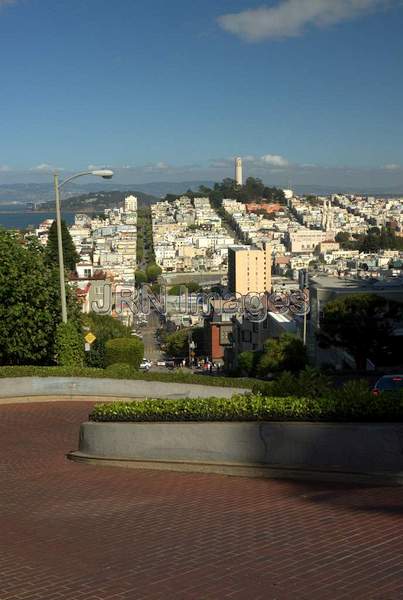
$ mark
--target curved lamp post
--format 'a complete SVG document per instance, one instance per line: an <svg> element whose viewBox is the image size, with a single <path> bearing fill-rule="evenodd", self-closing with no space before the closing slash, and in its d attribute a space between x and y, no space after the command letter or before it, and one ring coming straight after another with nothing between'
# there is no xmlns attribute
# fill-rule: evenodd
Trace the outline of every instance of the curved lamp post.
<svg viewBox="0 0 403 600"><path fill-rule="evenodd" d="M81 172L70 177L59 183L59 175L54 172L54 186L55 192L56 214L57 233L58 243L59 274L60 278L61 307L62 311L62 319L63 323L67 323L67 313L66 296L64 272L64 264L62 240L61 220L60 201L60 190L64 185L73 180L80 177L89 175L98 176L107 179L111 179L114 175L113 171L105 169L97 170Z"/></svg>

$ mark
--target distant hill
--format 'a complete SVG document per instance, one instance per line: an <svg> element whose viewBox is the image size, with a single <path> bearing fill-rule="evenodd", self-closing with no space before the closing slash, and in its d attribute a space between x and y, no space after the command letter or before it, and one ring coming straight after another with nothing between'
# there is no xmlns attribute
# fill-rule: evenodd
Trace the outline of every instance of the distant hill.
<svg viewBox="0 0 403 600"><path fill-rule="evenodd" d="M158 201L168 193L180 195L190 189L197 190L200 185L213 186L213 181L156 182L141 184L134 183L128 184L118 184L114 182L102 182L92 181L94 182L84 184L76 183L72 183L63 189L62 199L64 204L66 199L73 198L100 192L109 193L109 189L110 191L136 195L140 200L144 199L146 203ZM38 203L54 202L54 191L52 183L16 183L14 184L0 184L0 205L8 205L14 202L24 204L33 202Z"/></svg>
<svg viewBox="0 0 403 600"><path fill-rule="evenodd" d="M138 196L140 203L148 204L159 200L169 194L181 195L189 189L196 191L200 185L210 188L214 186L214 181L155 182L140 184L134 183L126 185L103 181L83 184L71 183L63 189L62 199L63 207L68 200L76 200L82 197L84 201L94 197L98 194L121 194L119 201L124 194L132 194ZM54 207L54 191L51 183L18 183L14 184L0 184L0 206L15 203L23 205L29 203L49 203ZM315 194L319 195L334 193L358 193L378 196L387 195L403 195L403 189L398 186L390 186L385 188L344 186L306 185L295 184L293 188L297 194ZM281 188L282 186L275 182L270 184ZM102 200L97 209L102 207ZM79 207L85 205L80 201ZM115 198L111 195L111 201Z"/></svg>
<svg viewBox="0 0 403 600"><path fill-rule="evenodd" d="M147 206L161 200L157 197L137 190L132 190L122 191L114 190L110 191L91 192L86 194L82 194L63 199L63 210L67 212L77 211L86 212L102 212L105 208L122 207L125 197L132 195L138 197L139 206ZM52 210L54 206L54 201L53 200L40 204L39 210Z"/></svg>

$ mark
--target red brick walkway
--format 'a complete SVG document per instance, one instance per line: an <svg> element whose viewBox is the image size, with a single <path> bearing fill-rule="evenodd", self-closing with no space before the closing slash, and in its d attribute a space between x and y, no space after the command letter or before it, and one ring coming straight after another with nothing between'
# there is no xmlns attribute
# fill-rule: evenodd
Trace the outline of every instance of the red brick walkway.
<svg viewBox="0 0 403 600"><path fill-rule="evenodd" d="M173 599L177 600L266 599L273 600L298 599L403 599L403 523L402 514L403 488L376 488L329 484L313 484L240 478L200 474L184 474L99 467L68 462L63 455L77 446L78 424L87 417L90 405L81 402L0 406L0 600L74 600Z"/></svg>

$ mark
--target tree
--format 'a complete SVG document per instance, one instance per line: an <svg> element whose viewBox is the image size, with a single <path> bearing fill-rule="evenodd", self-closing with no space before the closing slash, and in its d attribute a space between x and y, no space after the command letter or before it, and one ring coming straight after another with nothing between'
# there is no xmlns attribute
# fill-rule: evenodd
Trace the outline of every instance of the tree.
<svg viewBox="0 0 403 600"><path fill-rule="evenodd" d="M381 361L393 352L394 344L393 330L395 321L403 316L403 306L373 294L365 294L354 294L329 302L324 308L320 331L318 335L319 344L324 348L335 347L342 348L351 354L354 359L358 370L365 370L367 357L376 362Z"/></svg>
<svg viewBox="0 0 403 600"><path fill-rule="evenodd" d="M0 229L0 364L51 364L54 359L54 348L57 326L60 321L60 296L58 272L45 261L43 249L33 240L25 244L15 235ZM67 300L69 319L79 321L79 308L74 291L67 289Z"/></svg>
<svg viewBox="0 0 403 600"><path fill-rule="evenodd" d="M134 337L132 338L118 338L109 340L105 345L106 351L106 365L109 366L113 364L128 364L138 370L144 355L144 345L142 341Z"/></svg>
<svg viewBox="0 0 403 600"><path fill-rule="evenodd" d="M403 250L403 239L396 236L395 232L391 229L385 227L381 229L377 227L370 227L366 235L360 235L358 238L358 242L357 246L360 252L371 253L376 253L382 249Z"/></svg>
<svg viewBox="0 0 403 600"><path fill-rule="evenodd" d="M84 363L84 340L82 331L76 325L72 320L66 323L59 323L56 331L55 350L55 356L57 364L61 366L74 367L81 367Z"/></svg>
<svg viewBox="0 0 403 600"><path fill-rule="evenodd" d="M148 282L147 281L147 276L145 272L141 270L137 270L135 273L135 281L137 285Z"/></svg>
<svg viewBox="0 0 403 600"><path fill-rule="evenodd" d="M64 221L61 222L62 236L62 241L64 264L65 268L72 272L75 271L76 264L80 261L72 239L67 227ZM54 220L49 230L46 252L48 261L53 264L57 265L59 264L58 251L57 228L56 220L55 222Z"/></svg>
<svg viewBox="0 0 403 600"><path fill-rule="evenodd" d="M187 357L189 352L189 329L182 329L166 336L166 351L168 356L182 358Z"/></svg>
<svg viewBox="0 0 403 600"><path fill-rule="evenodd" d="M216 208L221 208L223 198L232 198L244 202L252 201L257 202L266 201L270 201L282 204L285 204L285 196L283 190L273 187L268 187L263 184L261 179L249 177L243 186L239 186L233 178L226 178L220 183L215 183L212 189L203 185L199 187L199 195L208 196L212 205ZM192 192L187 194L192 197L196 194Z"/></svg>
<svg viewBox="0 0 403 600"><path fill-rule="evenodd" d="M92 333L97 337L93 343L89 352L86 352L86 365L94 367L105 368L106 364L105 351L106 342L111 339L120 338L129 338L131 335L131 329L123 324L117 319L109 315L102 315L95 313L91 313L83 317L83 322L85 327L89 328Z"/></svg>
<svg viewBox="0 0 403 600"><path fill-rule="evenodd" d="M307 359L306 350L301 339L290 334L285 334L278 338L271 338L266 341L264 348L264 352L261 357L257 366L257 371L258 375L263 376L284 371L289 371L294 372L299 371L305 367L307 363Z"/></svg>
<svg viewBox="0 0 403 600"><path fill-rule="evenodd" d="M169 295L176 295L176 296L180 295L184 287L185 288L186 288L189 294L196 293L200 292L202 289L200 285L198 283L194 282L189 282L182 284L178 284L174 286L169 289Z"/></svg>
<svg viewBox="0 0 403 600"><path fill-rule="evenodd" d="M347 232L338 232L335 238L335 241L339 243L341 248L344 249L351 249L353 244L355 243L350 241L350 234Z"/></svg>
<svg viewBox="0 0 403 600"><path fill-rule="evenodd" d="M153 283L153 282L157 281L158 278L162 272L162 269L158 265L154 263L155 264L148 265L146 270L146 274L149 282Z"/></svg>
<svg viewBox="0 0 403 600"><path fill-rule="evenodd" d="M239 354L238 359L238 363L239 369L243 375L249 376L252 372L254 365L254 353L251 351L246 351Z"/></svg>

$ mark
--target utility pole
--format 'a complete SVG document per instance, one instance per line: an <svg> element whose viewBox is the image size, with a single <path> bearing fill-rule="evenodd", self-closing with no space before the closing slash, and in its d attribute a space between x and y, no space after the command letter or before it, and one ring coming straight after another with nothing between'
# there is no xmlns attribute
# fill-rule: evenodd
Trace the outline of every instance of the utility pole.
<svg viewBox="0 0 403 600"><path fill-rule="evenodd" d="M67 316L66 293L65 287L64 266L61 220L60 201L60 191L59 187L58 174L54 173L55 200L56 208L56 222L57 228L58 250L59 271L60 287L61 300L62 318L62 323L67 323Z"/></svg>
<svg viewBox="0 0 403 600"><path fill-rule="evenodd" d="M299 272L299 279L300 289L304 292L304 297L307 296L309 300L309 289L308 291L309 283L308 269L304 269ZM303 343L306 348L307 342L307 310L308 308L305 302L304 304L303 327Z"/></svg>

